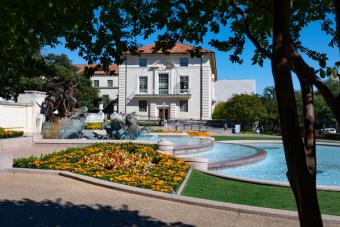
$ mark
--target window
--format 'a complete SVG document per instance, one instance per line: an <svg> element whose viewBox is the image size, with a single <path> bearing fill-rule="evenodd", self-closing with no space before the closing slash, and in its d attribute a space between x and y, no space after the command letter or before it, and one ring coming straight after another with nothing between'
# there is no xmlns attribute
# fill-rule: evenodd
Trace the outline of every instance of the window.
<svg viewBox="0 0 340 227"><path fill-rule="evenodd" d="M188 58L180 58L180 66L182 66L187 67L188 65Z"/></svg>
<svg viewBox="0 0 340 227"><path fill-rule="evenodd" d="M139 79L139 92L142 93L147 93L148 85L148 83L147 79L149 79L145 76L140 76Z"/></svg>
<svg viewBox="0 0 340 227"><path fill-rule="evenodd" d="M93 80L93 86L95 87L99 87L99 80Z"/></svg>
<svg viewBox="0 0 340 227"><path fill-rule="evenodd" d="M187 76L180 76L180 93L187 93L189 88L189 77Z"/></svg>
<svg viewBox="0 0 340 227"><path fill-rule="evenodd" d="M145 58L140 58L139 61L139 66L142 67L147 67L147 59Z"/></svg>
<svg viewBox="0 0 340 227"><path fill-rule="evenodd" d="M180 100L180 111L183 112L188 112L188 101L186 100Z"/></svg>
<svg viewBox="0 0 340 227"><path fill-rule="evenodd" d="M159 94L168 94L169 85L169 81L168 74L159 74Z"/></svg>
<svg viewBox="0 0 340 227"><path fill-rule="evenodd" d="M139 112L147 112L147 101L145 100L140 100L139 103Z"/></svg>
<svg viewBox="0 0 340 227"><path fill-rule="evenodd" d="M109 87L113 87L113 80L108 80L107 83L108 88Z"/></svg>

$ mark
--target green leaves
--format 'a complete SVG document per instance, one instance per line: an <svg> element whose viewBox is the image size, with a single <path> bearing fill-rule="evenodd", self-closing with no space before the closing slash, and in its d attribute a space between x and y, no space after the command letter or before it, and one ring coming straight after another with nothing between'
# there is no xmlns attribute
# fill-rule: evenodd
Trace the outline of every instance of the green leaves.
<svg viewBox="0 0 340 227"><path fill-rule="evenodd" d="M245 127L249 126L257 121L261 121L265 119L267 111L261 100L257 95L252 95L242 94L240 95L236 95L226 102L222 102L218 103L214 110L213 117L215 119L225 119L229 122L235 122L242 123Z"/></svg>

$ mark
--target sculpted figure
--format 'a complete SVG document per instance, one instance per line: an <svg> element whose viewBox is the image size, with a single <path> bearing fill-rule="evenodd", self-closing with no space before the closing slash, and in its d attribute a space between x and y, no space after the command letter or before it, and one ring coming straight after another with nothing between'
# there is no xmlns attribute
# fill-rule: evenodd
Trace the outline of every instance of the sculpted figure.
<svg viewBox="0 0 340 227"><path fill-rule="evenodd" d="M46 117L46 121L51 122L61 118L67 117L71 117L76 111L75 107L77 103L77 99L75 97L75 89L78 84L74 84L70 81L67 82L63 81L61 82L51 81L46 84L49 90L48 95L45 100L43 105L42 112Z"/></svg>

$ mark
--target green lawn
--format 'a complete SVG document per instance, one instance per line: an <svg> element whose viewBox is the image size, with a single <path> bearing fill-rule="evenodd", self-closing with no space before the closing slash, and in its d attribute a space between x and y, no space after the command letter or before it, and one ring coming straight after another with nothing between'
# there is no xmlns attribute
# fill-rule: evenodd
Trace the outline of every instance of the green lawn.
<svg viewBox="0 0 340 227"><path fill-rule="evenodd" d="M214 139L215 137L215 141L232 140L281 140L281 137L262 136L213 136Z"/></svg>
<svg viewBox="0 0 340 227"><path fill-rule="evenodd" d="M260 185L229 180L213 176L194 170L193 171L181 195L187 196L219 201L256 206L289 210L296 210L296 207L293 194L290 188L285 188L272 186ZM340 192L318 191L318 194L321 211L323 214L340 215L340 211L339 207L340 201Z"/></svg>

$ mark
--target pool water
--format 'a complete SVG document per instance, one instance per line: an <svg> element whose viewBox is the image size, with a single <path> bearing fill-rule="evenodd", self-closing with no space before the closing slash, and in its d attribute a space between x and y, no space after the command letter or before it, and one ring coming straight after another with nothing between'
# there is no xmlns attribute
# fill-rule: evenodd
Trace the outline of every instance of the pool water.
<svg viewBox="0 0 340 227"><path fill-rule="evenodd" d="M266 151L267 155L266 159L256 163L237 167L220 170L215 172L220 174L245 178L266 180L271 181L288 182L286 175L287 169L284 155L283 146L282 144L252 144L251 146L257 147L262 149ZM317 145L317 185L340 186L340 147L331 146L327 146Z"/></svg>
<svg viewBox="0 0 340 227"><path fill-rule="evenodd" d="M210 164L219 162L232 161L246 158L253 155L257 153L257 150L253 148L246 146L235 144L231 144L221 143L215 142L214 147L212 150L203 153L181 156L184 157L193 157L208 158L208 163Z"/></svg>
<svg viewBox="0 0 340 227"><path fill-rule="evenodd" d="M196 138L188 136L146 136L144 137L140 137L136 139L139 140L144 140L149 141L147 140L154 141L158 141L162 139L172 142L175 146L190 145L196 145L205 141L207 139L201 138Z"/></svg>
<svg viewBox="0 0 340 227"><path fill-rule="evenodd" d="M257 153L256 149L251 147L235 144L228 144L215 142L213 149L202 153L194 154L182 155L178 157L195 157L208 158L208 163L210 164L220 162L232 161L246 158L253 155ZM147 136L141 137L136 139L145 140L158 141L162 139L172 142L176 146L182 146L199 145L199 144L207 141L207 138L198 138L187 136Z"/></svg>

